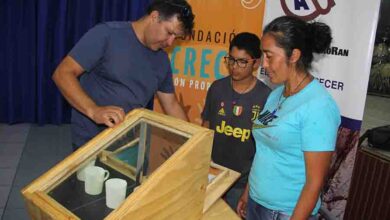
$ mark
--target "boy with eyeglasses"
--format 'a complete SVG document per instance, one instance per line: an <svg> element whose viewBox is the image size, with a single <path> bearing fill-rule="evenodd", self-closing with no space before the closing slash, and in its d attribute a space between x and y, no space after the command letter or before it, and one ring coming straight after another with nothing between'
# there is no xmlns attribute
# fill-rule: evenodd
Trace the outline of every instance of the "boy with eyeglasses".
<svg viewBox="0 0 390 220"><path fill-rule="evenodd" d="M72 114L72 143L74 151L107 127L112 127L124 120L125 114L133 109L145 107L156 94L164 110L167 114L184 120L188 120L185 113L175 97L169 58L163 48L171 46L176 38L191 34L194 23L194 16L190 5L184 0L154 0L147 9L147 14L135 22L107 22L96 25L86 33L63 60L54 72L53 79L64 96L73 107Z"/></svg>
<svg viewBox="0 0 390 220"><path fill-rule="evenodd" d="M261 55L260 46L260 39L254 34L245 32L236 35L229 45L229 53L225 58L225 62L229 71L229 76L218 80L214 81L208 91L204 108L201 116L203 120L202 125L215 131L212 155L212 160L216 163L241 173L241 177L229 190L224 197L226 201L233 210L236 210L238 201L245 187L255 151L255 144L251 134L252 122L257 119L271 90L263 83L255 77L254 72L259 68Z"/></svg>

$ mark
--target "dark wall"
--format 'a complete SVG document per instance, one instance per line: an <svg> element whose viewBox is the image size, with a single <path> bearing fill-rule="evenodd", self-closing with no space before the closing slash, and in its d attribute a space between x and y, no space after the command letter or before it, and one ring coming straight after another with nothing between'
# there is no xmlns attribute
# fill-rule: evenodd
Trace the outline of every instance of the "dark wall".
<svg viewBox="0 0 390 220"><path fill-rule="evenodd" d="M58 64L85 32L97 23L104 21L134 20L143 15L150 0L0 0L0 123L22 123L55 124L66 123L70 121L70 107L59 92L51 79L52 74Z"/></svg>
<svg viewBox="0 0 390 220"><path fill-rule="evenodd" d="M380 39L386 35L390 38L390 0L381 0L381 6L380 11L378 24L377 31L377 42L382 42L382 39ZM386 41L389 43L390 39Z"/></svg>

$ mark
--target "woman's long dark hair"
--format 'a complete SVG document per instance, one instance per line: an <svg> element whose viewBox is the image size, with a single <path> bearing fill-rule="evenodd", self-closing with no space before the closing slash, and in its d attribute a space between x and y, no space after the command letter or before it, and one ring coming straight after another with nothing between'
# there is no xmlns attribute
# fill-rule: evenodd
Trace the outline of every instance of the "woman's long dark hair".
<svg viewBox="0 0 390 220"><path fill-rule="evenodd" d="M275 19L265 27L263 34L269 34L273 36L278 46L284 49L286 56L291 57L293 49L299 49L301 52L301 56L297 63L297 68L306 71L310 69L313 58L313 53L324 53L329 46L332 40L331 30L329 26L320 22L307 22L296 17L288 16L283 16Z"/></svg>

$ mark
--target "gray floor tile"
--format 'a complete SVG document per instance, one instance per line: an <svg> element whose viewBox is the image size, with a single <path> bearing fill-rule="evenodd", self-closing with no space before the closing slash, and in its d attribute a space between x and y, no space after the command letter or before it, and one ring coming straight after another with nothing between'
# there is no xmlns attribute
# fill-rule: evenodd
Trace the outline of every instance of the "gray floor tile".
<svg viewBox="0 0 390 220"><path fill-rule="evenodd" d="M24 211L24 216L27 217L24 208L25 206L23 198L20 192L21 189L30 183L36 178L40 176L71 153L70 140L70 126L53 126L49 125L40 127L36 126L32 126L24 151L22 155L11 191L8 200L5 213L4 214L3 219L7 219L14 215L18 215L17 211ZM19 217L23 220L23 215Z"/></svg>
<svg viewBox="0 0 390 220"><path fill-rule="evenodd" d="M16 186L25 186L41 175L43 174L56 164L53 160L49 161L50 160L46 160L39 162L35 162L31 161L21 162L21 163L14 179L13 185Z"/></svg>
<svg viewBox="0 0 390 220"><path fill-rule="evenodd" d="M22 129L24 130L18 131L13 131L16 129L11 129L11 130L3 128L0 133L0 142L13 143L24 143L26 140L28 134L28 130Z"/></svg>
<svg viewBox="0 0 390 220"><path fill-rule="evenodd" d="M10 192L11 186L0 186L0 208L1 208L5 209L4 208L7 202L8 197Z"/></svg>
<svg viewBox="0 0 390 220"><path fill-rule="evenodd" d="M25 208L13 209L8 209L8 208L4 211L3 215L2 220L28 220L30 219L27 212Z"/></svg>
<svg viewBox="0 0 390 220"><path fill-rule="evenodd" d="M0 133L3 130L5 130L13 132L28 132L31 126L31 124L27 123L16 124L10 125L2 123L0 123Z"/></svg>
<svg viewBox="0 0 390 220"><path fill-rule="evenodd" d="M0 140L0 155L9 155L13 156L17 155L20 156L20 155L22 152L25 145L25 143L13 143L1 142Z"/></svg>
<svg viewBox="0 0 390 220"><path fill-rule="evenodd" d="M16 173L16 169L10 168L0 168L0 186L11 186L15 175Z"/></svg>
<svg viewBox="0 0 390 220"><path fill-rule="evenodd" d="M11 168L16 169L22 153L24 145L24 143L10 143L0 142L0 168Z"/></svg>
<svg viewBox="0 0 390 220"><path fill-rule="evenodd" d="M0 168L5 168L16 169L20 159L20 157L14 157L2 155L0 155Z"/></svg>
<svg viewBox="0 0 390 220"><path fill-rule="evenodd" d="M58 154L70 153L71 149L70 132L70 127L66 126L45 126L45 128L41 127L34 127L28 141L29 147L25 149L25 153L38 156L41 154L57 155Z"/></svg>
<svg viewBox="0 0 390 220"><path fill-rule="evenodd" d="M21 186L14 186L16 187L12 187L10 192L9 195L7 203L6 209L18 209L25 208L24 200L22 195L21 192L20 192L23 187Z"/></svg>

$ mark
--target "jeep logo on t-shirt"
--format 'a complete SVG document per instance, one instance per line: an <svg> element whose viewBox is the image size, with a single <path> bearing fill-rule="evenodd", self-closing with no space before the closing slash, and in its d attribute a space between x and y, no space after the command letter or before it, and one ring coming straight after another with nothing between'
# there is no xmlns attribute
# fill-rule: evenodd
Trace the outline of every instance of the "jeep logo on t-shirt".
<svg viewBox="0 0 390 220"><path fill-rule="evenodd" d="M232 126L228 125L226 125L226 123L223 119L220 126L218 124L216 127L216 132L223 134L224 134L227 136L232 136L236 138L241 139L241 142L243 142L249 139L251 131L249 129L245 129L239 128L238 127L234 128Z"/></svg>

